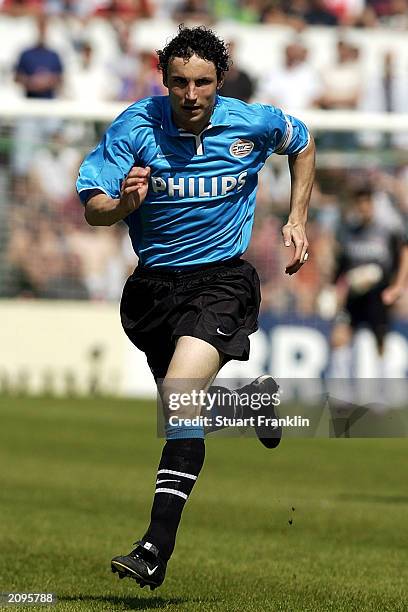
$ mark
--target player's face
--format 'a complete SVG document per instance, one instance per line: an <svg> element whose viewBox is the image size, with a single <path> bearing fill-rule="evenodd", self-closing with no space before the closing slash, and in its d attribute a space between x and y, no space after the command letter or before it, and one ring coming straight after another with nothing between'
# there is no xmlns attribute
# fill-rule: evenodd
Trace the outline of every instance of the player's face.
<svg viewBox="0 0 408 612"><path fill-rule="evenodd" d="M214 63L193 55L187 62L182 58L176 57L169 62L166 85L169 91L169 96L174 118L176 125L192 133L199 134L209 122L215 102L217 91L221 84L217 79L216 69Z"/></svg>
<svg viewBox="0 0 408 612"><path fill-rule="evenodd" d="M370 223L374 217L374 204L371 198L365 196L359 198L356 203L356 208L357 214L362 224L366 224Z"/></svg>

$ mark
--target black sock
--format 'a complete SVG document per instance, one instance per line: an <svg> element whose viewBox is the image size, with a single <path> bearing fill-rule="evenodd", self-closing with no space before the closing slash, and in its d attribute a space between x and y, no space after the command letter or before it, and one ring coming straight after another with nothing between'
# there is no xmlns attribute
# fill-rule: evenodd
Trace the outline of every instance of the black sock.
<svg viewBox="0 0 408 612"><path fill-rule="evenodd" d="M161 558L167 562L173 552L177 531L184 505L193 487L203 465L205 454L205 446L203 438L190 438L188 439L180 439L168 440L163 449L157 475L156 490L151 512L151 521L148 529L142 540L151 543L157 547Z"/></svg>

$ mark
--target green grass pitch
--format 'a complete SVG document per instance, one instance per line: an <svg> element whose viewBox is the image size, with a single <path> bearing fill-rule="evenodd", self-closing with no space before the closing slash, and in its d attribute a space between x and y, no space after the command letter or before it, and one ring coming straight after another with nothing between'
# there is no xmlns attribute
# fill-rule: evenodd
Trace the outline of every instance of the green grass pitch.
<svg viewBox="0 0 408 612"><path fill-rule="evenodd" d="M133 610L260 612L408 611L408 439L346 440L286 439L276 451L267 451L254 438L208 438L206 463L184 513L175 550L164 585L156 591L141 590L133 580L120 580L110 572L110 557L128 551L147 524L162 441L156 437L154 404L119 399L43 399L1 398L0 409L0 592L54 592L59 600L55 607L6 606L4 610L112 611Z"/></svg>

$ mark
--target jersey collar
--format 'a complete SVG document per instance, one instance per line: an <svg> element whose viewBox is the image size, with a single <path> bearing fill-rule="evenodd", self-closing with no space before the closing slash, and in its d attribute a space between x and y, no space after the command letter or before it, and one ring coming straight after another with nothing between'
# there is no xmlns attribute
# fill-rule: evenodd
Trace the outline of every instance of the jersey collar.
<svg viewBox="0 0 408 612"><path fill-rule="evenodd" d="M222 97L217 95L215 105L211 116L210 123L208 127L225 126L231 125L227 106ZM164 102L163 109L162 129L168 134L172 136L180 136L180 131L175 124L173 120L168 96L163 98Z"/></svg>

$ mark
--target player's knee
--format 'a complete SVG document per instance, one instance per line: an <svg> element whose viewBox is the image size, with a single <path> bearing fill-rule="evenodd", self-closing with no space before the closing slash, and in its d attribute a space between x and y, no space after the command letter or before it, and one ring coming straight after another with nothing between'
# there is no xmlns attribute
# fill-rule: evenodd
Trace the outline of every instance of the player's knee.
<svg viewBox="0 0 408 612"><path fill-rule="evenodd" d="M201 397L202 391L198 388L192 388L191 384L187 379L186 381L165 378L160 386L160 393L165 417L168 418L172 415L176 415L180 418L189 419L199 415L201 411L202 398Z"/></svg>

